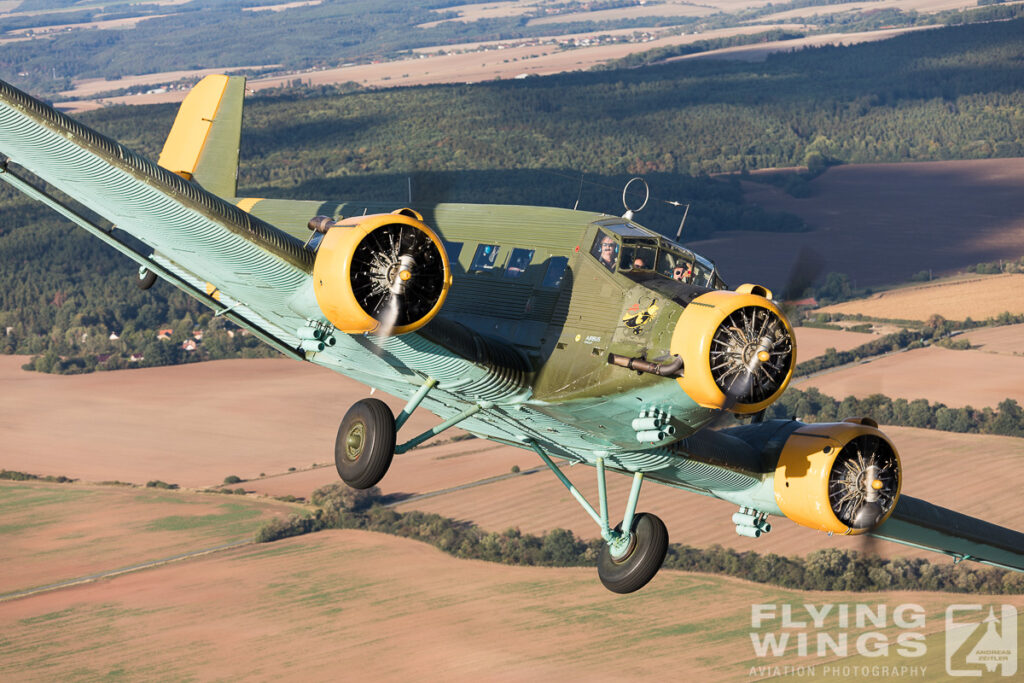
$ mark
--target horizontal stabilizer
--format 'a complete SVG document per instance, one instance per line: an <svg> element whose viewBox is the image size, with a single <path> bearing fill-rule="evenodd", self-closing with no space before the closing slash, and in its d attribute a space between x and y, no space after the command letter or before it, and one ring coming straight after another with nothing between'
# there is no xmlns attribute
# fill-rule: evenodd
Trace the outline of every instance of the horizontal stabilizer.
<svg viewBox="0 0 1024 683"><path fill-rule="evenodd" d="M1002 527L917 499L903 495L899 499L889 519L872 532L873 536L911 546L939 552L962 559L968 559L1006 569L1024 571L1024 534Z"/></svg>

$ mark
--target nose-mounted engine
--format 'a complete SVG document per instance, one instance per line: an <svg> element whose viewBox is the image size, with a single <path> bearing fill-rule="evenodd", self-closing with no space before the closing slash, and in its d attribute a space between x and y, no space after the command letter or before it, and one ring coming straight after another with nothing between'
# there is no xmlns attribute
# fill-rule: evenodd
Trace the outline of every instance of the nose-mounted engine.
<svg viewBox="0 0 1024 683"><path fill-rule="evenodd" d="M791 434L782 449L774 476L774 491L777 504L786 516L803 526L839 534L859 534L867 532L884 521L892 511L898 498L901 485L901 468L897 451L873 421L867 418L852 418L843 422L802 426Z"/></svg>
<svg viewBox="0 0 1024 683"><path fill-rule="evenodd" d="M422 221L422 217L408 208L393 213L354 217L336 222L326 217L318 217L310 221L310 228L323 235L318 247L313 272L314 291L321 311L338 330L348 333L375 332L381 334L401 334L419 329L435 316L443 304L451 283L451 271L445 250L438 236Z"/></svg>
<svg viewBox="0 0 1024 683"><path fill-rule="evenodd" d="M776 400L789 384L795 364L796 351L793 331L787 319L770 299L771 293L761 286L744 285L734 291L717 290L701 295L687 305L676 324L671 342L671 352L683 359L684 374L678 380L681 387L694 401L703 407L729 410L743 415L758 412Z"/></svg>

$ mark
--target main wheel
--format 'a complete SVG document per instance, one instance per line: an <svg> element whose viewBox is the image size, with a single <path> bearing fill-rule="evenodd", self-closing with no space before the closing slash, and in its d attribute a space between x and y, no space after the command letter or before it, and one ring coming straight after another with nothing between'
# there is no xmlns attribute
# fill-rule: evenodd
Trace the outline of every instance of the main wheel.
<svg viewBox="0 0 1024 683"><path fill-rule="evenodd" d="M138 287L143 290L147 290L153 286L157 280L157 276L155 272L147 270L145 274L140 273L136 281Z"/></svg>
<svg viewBox="0 0 1024 683"><path fill-rule="evenodd" d="M598 561L598 573L603 585L613 592L625 594L639 590L653 578L663 564L668 548L668 534L665 524L655 515L648 513L640 513L635 516L632 525L630 541L627 550L619 557L613 556L610 545L605 543ZM620 524L615 531L622 530Z"/></svg>
<svg viewBox="0 0 1024 683"><path fill-rule="evenodd" d="M336 441L335 454L336 467L340 477L347 485L357 489L367 489L377 484L385 475L393 458L396 441L395 420L389 407L382 401L370 398L361 400L351 406L341 422Z"/></svg>

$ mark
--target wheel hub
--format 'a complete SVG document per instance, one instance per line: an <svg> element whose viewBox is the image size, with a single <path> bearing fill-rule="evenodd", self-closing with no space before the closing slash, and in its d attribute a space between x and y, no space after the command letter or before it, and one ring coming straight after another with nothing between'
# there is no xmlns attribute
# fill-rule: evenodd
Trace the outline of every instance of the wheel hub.
<svg viewBox="0 0 1024 683"><path fill-rule="evenodd" d="M361 454L363 449L363 445L365 438L365 430L363 424L356 424L350 430L346 439L346 457L350 460L357 460Z"/></svg>
<svg viewBox="0 0 1024 683"><path fill-rule="evenodd" d="M608 547L613 560L620 562L628 558L635 545L635 534L623 532L613 532L612 538L608 540Z"/></svg>

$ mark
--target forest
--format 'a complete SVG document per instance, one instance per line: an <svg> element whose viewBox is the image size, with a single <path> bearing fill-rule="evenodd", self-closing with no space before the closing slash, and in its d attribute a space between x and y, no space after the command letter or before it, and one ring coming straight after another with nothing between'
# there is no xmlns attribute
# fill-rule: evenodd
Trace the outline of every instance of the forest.
<svg viewBox="0 0 1024 683"><path fill-rule="evenodd" d="M641 223L674 237L684 204L692 205L681 237L685 243L725 230L799 231L807 228L796 216L771 213L745 202L734 175L761 168L804 165L820 174L833 164L1024 156L1024 19L920 31L882 42L777 54L761 64L698 60L632 69L569 74L516 81L321 94L295 87L248 98L242 138L241 195L306 199L361 199L407 203L410 179L414 203L441 201L525 203L621 213L621 189L629 176L643 175L651 186L652 205L637 217ZM0 352L40 355L32 366L52 373L273 353L210 316L204 308L161 283L146 293L134 289L135 266L4 185L0 196ZM82 122L155 159L176 111L175 104L144 107L113 107L81 115ZM205 335L194 352L180 348L199 330ZM165 328L173 331L166 342L156 338Z"/></svg>

